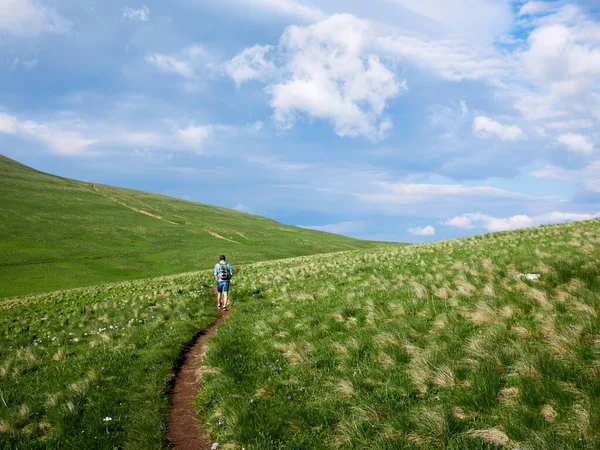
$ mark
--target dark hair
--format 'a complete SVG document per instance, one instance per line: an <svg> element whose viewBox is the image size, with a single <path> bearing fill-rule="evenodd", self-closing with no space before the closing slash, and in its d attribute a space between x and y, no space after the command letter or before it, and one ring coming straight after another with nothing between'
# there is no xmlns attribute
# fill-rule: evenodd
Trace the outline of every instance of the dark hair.
<svg viewBox="0 0 600 450"><path fill-rule="evenodd" d="M226 260L226 259L225 255L220 255L220 260Z"/></svg>

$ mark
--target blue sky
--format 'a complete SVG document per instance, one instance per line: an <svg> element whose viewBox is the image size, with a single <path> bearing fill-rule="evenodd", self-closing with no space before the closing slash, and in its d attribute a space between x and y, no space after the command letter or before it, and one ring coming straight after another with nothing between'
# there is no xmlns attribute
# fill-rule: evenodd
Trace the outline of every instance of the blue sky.
<svg viewBox="0 0 600 450"><path fill-rule="evenodd" d="M370 239L421 242L600 216L600 13L594 1L426 0L312 0L176 0L170 1L0 0L0 152L38 169L63 176L149 191L263 215L287 223Z"/></svg>

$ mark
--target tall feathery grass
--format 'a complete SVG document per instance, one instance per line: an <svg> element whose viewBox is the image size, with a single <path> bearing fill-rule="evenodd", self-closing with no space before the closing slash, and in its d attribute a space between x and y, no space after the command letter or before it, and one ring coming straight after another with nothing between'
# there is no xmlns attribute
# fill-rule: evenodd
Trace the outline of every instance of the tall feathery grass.
<svg viewBox="0 0 600 450"><path fill-rule="evenodd" d="M386 449L423 448L475 449L503 447L525 449L598 448L600 441L600 220L488 235L418 246L310 257L250 266L240 272L236 293L239 300L232 315L209 345L206 362L212 369L197 400L198 412L205 418L215 440L228 448L263 449L295 448ZM529 280L521 274L540 274L539 280Z"/></svg>

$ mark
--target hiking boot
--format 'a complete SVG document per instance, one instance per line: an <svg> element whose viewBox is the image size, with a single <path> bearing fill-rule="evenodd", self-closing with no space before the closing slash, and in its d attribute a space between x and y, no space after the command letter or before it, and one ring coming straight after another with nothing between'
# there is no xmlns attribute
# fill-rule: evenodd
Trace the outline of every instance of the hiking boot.
<svg viewBox="0 0 600 450"><path fill-rule="evenodd" d="M223 311L227 311L227 307L223 307Z"/></svg>

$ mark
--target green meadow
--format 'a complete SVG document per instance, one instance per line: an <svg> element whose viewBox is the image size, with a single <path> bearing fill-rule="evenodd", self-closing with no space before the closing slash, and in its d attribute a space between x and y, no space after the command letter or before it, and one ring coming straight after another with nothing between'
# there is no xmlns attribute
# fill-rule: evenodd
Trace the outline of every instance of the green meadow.
<svg viewBox="0 0 600 450"><path fill-rule="evenodd" d="M455 449L507 448L512 449L599 449L600 443L600 221L590 221L414 246L328 255L246 266L236 279L234 312L209 344L204 371L204 385L196 405L221 448L233 449ZM529 280L519 274L539 274L538 280Z"/></svg>
<svg viewBox="0 0 600 450"><path fill-rule="evenodd" d="M103 449L124 448L147 449L166 447L165 418L169 405L167 394L169 390L173 368L186 344L217 317L211 288L195 275L189 274L87 288L82 288L30 297L0 301L0 449Z"/></svg>
<svg viewBox="0 0 600 450"><path fill-rule="evenodd" d="M380 244L289 226L258 216L149 193L62 178L40 172L0 155L0 266L0 297L30 294L194 271L210 266L222 252L238 264L312 254L373 247Z"/></svg>
<svg viewBox="0 0 600 450"><path fill-rule="evenodd" d="M226 251L237 272L232 283L232 313L208 342L202 374L204 383L194 405L220 449L599 449L600 443L600 220L544 227L413 246L370 243L286 226L263 218L154 195L58 178L36 172L11 160L1 159L2 211L2 252L0 316L0 449L167 449L166 421L173 370L189 342L218 317L211 286L214 255Z"/></svg>

